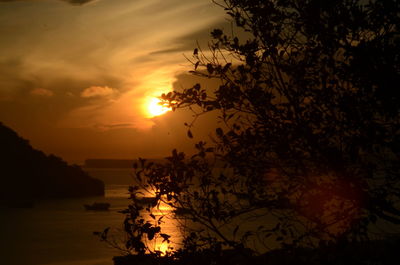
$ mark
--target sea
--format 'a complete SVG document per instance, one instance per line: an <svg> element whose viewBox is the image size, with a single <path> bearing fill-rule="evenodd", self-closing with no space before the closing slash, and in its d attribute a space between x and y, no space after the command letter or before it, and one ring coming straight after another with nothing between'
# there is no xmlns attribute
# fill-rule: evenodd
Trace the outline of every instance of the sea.
<svg viewBox="0 0 400 265"><path fill-rule="evenodd" d="M128 187L134 183L131 174L131 169L127 168L118 169L98 168L96 169L85 169L89 174L103 180L105 184L105 197L94 197L35 201L33 208L14 208L0 207L0 265L113 265L112 257L126 254L126 253L108 244L92 233L101 232L110 226L109 235L110 240L123 249L125 235L123 231L123 223L125 216L120 211L127 208L130 202L129 198ZM155 213L156 220L163 215L162 232L171 235L171 243L162 242L161 238L149 243L149 247L153 250L164 252L170 247L176 249L180 247L183 231L178 230L182 225L183 219L168 217L172 209L162 205ZM106 202L111 205L109 211L86 211L83 205L95 202ZM400 227L384 224L385 230L391 232L396 232L400 236ZM155 220L146 219L151 222Z"/></svg>
<svg viewBox="0 0 400 265"><path fill-rule="evenodd" d="M0 264L9 265L113 265L113 256L124 255L122 251L110 246L92 233L101 231L110 226L109 236L121 247L124 241L123 224L125 216L118 212L128 207L129 203L128 187L131 183L130 169L94 169L88 171L90 175L102 179L106 184L104 197L94 197L35 201L33 208L0 208ZM86 211L83 204L91 204L95 202L107 202L111 205L109 211ZM172 220L165 219L163 225L167 233L174 233L175 225ZM162 251L168 247L159 241L153 248Z"/></svg>

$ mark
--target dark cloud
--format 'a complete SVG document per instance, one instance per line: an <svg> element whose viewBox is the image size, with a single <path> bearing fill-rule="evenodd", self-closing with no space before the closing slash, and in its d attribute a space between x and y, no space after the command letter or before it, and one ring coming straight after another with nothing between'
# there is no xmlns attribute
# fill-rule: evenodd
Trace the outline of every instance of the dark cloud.
<svg viewBox="0 0 400 265"><path fill-rule="evenodd" d="M73 5L82 5L92 2L96 1L94 0L63 0L61 1L67 2Z"/></svg>
<svg viewBox="0 0 400 265"><path fill-rule="evenodd" d="M115 129L126 128L130 128L134 127L134 124L130 123L121 123L117 124L97 124L93 127L95 128L103 130L110 129Z"/></svg>
<svg viewBox="0 0 400 265"><path fill-rule="evenodd" d="M163 49L159 50L149 53L149 55L154 55L167 54L171 53L182 52L186 50L188 48L184 46L176 46L178 47Z"/></svg>
<svg viewBox="0 0 400 265"><path fill-rule="evenodd" d="M60 0L66 2L73 5L82 5L92 2L97 0ZM11 2L24 1L28 1L26 0L0 0L0 2Z"/></svg>

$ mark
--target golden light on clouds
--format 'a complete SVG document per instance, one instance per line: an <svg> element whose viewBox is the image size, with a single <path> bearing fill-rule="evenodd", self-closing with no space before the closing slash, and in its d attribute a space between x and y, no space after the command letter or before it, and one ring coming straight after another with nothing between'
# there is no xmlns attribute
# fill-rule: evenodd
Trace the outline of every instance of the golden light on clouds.
<svg viewBox="0 0 400 265"><path fill-rule="evenodd" d="M146 104L147 113L149 117L150 118L162 115L171 110L169 107L163 106L159 98L156 98L152 97L154 98L149 98Z"/></svg>
<svg viewBox="0 0 400 265"><path fill-rule="evenodd" d="M115 93L115 90L107 86L92 86L85 89L81 92L81 97L85 98L100 97L109 96Z"/></svg>
<svg viewBox="0 0 400 265"><path fill-rule="evenodd" d="M175 76L179 69L175 67L164 68L166 67L160 67L162 68L155 69L150 73L147 74L142 77L142 84L136 87L136 91L143 91L141 98L141 109L143 117L149 122L149 119L165 114L171 110L170 108L166 106L161 104L160 96L165 93L172 91L173 84L175 81ZM151 121L151 126L154 125Z"/></svg>
<svg viewBox="0 0 400 265"><path fill-rule="evenodd" d="M112 158L131 158L135 156L159 156L170 153L172 142L158 142L159 148L155 150L153 138L147 136L154 131L156 136L167 135L176 128L170 128L168 109L158 104L158 97L182 86L181 82L189 81L181 75L192 68L183 54L191 54L197 43L207 45L211 30L224 24L225 11L208 0L188 1L174 0L170 2L155 0L117 1L95 0L20 1L14 0L0 0L0 30L8 34L1 34L0 49L0 121L10 126L29 140L38 148L48 153L54 153L70 161L81 163L86 158L96 156ZM65 137L73 136L73 144L66 144ZM174 125L184 126L180 118L175 119ZM29 118L24 113L30 113Z"/></svg>
<svg viewBox="0 0 400 265"><path fill-rule="evenodd" d="M36 88L30 91L30 93L31 95L47 97L50 97L54 95L54 93L50 90L42 88Z"/></svg>

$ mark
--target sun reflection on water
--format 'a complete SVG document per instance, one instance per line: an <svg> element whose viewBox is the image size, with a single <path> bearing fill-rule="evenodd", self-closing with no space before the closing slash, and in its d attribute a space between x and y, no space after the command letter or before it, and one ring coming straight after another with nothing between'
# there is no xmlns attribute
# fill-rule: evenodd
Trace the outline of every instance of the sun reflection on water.
<svg viewBox="0 0 400 265"><path fill-rule="evenodd" d="M153 251L160 252L161 257L162 256L166 255L169 251L178 249L182 243L183 237L180 220L176 219L174 213L173 214L174 208L166 203L161 202L161 203L152 209L152 213L155 217L155 221L153 218L149 217L148 222L157 222L157 220L162 217L162 221L160 224L161 229L161 233L166 234L170 236L170 242L165 241L161 236L155 237L152 241L148 242L148 247Z"/></svg>

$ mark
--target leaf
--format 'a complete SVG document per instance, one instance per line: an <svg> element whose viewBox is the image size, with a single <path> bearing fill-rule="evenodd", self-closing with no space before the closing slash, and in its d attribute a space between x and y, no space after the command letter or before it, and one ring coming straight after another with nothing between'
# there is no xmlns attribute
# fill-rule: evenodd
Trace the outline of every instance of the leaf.
<svg viewBox="0 0 400 265"><path fill-rule="evenodd" d="M239 229L239 225L237 225L234 230L233 233L233 235L234 237Z"/></svg>
<svg viewBox="0 0 400 265"><path fill-rule="evenodd" d="M105 229L104 230L101 234L101 240L107 240L107 237L110 227L108 227Z"/></svg>
<svg viewBox="0 0 400 265"><path fill-rule="evenodd" d="M193 138L193 135L191 131L189 130L188 130L187 134L189 138Z"/></svg>
<svg viewBox="0 0 400 265"><path fill-rule="evenodd" d="M231 64L232 63L228 63L223 67L222 72L222 73L226 73L226 71L230 68Z"/></svg>
<svg viewBox="0 0 400 265"><path fill-rule="evenodd" d="M218 127L216 130L217 135L221 137L222 135L223 137L223 130L222 129Z"/></svg>
<svg viewBox="0 0 400 265"><path fill-rule="evenodd" d="M163 241L161 242L169 241L170 235L162 233L160 235L163 239Z"/></svg>
<svg viewBox="0 0 400 265"><path fill-rule="evenodd" d="M206 67L207 67L207 70L209 74L213 74L214 70L214 68L212 64L208 63Z"/></svg>
<svg viewBox="0 0 400 265"><path fill-rule="evenodd" d="M212 37L216 39L221 37L223 35L223 31L220 29L214 29L211 33Z"/></svg>
<svg viewBox="0 0 400 265"><path fill-rule="evenodd" d="M153 230L150 230L147 234L148 239L151 240L153 239L155 234Z"/></svg>

